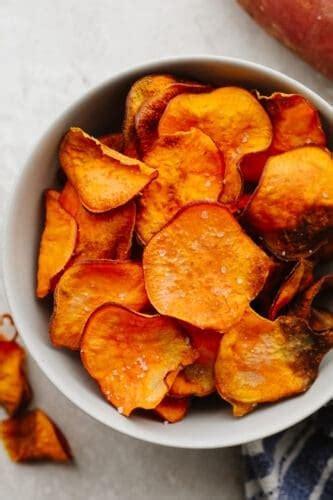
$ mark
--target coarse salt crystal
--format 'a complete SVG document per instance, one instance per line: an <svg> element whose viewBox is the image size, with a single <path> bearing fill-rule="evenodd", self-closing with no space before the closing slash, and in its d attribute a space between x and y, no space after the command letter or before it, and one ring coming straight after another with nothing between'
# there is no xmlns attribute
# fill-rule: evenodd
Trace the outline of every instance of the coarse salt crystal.
<svg viewBox="0 0 333 500"><path fill-rule="evenodd" d="M220 270L221 272L221 273L225 274L227 272L227 268L225 266L221 266Z"/></svg>
<svg viewBox="0 0 333 500"><path fill-rule="evenodd" d="M329 196L327 192L323 192L322 195L323 198L327 199Z"/></svg>
<svg viewBox="0 0 333 500"><path fill-rule="evenodd" d="M160 249L162 250L158 250L160 251L158 252L161 257L165 256L166 254L166 250Z"/></svg>
<svg viewBox="0 0 333 500"><path fill-rule="evenodd" d="M118 407L117 409L118 413L122 414L123 412L123 407Z"/></svg>
<svg viewBox="0 0 333 500"><path fill-rule="evenodd" d="M285 256L286 255L286 251L284 250L281 252L282 256Z"/></svg>
<svg viewBox="0 0 333 500"><path fill-rule="evenodd" d="M243 282L243 279L239 277L237 279L237 283L240 284L244 283Z"/></svg>
<svg viewBox="0 0 333 500"><path fill-rule="evenodd" d="M148 369L148 367L146 363L142 357L138 357L140 358L137 358L137 362L140 367L143 371L147 371Z"/></svg>
<svg viewBox="0 0 333 500"><path fill-rule="evenodd" d="M220 238L224 237L225 233L224 231L218 231L216 234L216 236Z"/></svg>
<svg viewBox="0 0 333 500"><path fill-rule="evenodd" d="M201 212L201 218L204 219L208 219L208 212L204 210L204 211Z"/></svg>

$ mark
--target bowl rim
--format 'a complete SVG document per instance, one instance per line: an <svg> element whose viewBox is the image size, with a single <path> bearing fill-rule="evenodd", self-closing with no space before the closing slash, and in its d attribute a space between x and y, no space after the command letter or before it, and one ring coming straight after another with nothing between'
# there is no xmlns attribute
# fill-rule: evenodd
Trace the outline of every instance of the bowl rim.
<svg viewBox="0 0 333 500"><path fill-rule="evenodd" d="M10 266L10 237L14 214L14 208L17 194L33 166L32 160L46 139L51 133L63 121L65 117L80 106L84 102L105 89L117 80L128 78L140 72L142 75L165 70L165 65L178 63L196 64L213 62L232 65L236 68L257 71L264 77L273 77L285 84L297 88L297 91L306 95L329 114L331 110L329 103L315 92L300 82L272 68L250 61L238 58L203 54L195 55L185 55L159 58L132 65L119 72L112 73L110 77L83 94L71 104L62 110L35 142L31 152L25 160L15 180L8 196L4 210L3 239L1 243L3 279L6 296L20 335L27 347L29 353L45 375L62 394L85 413L106 426L124 434L146 442L183 449L212 449L239 445L274 434L294 425L314 412L329 401L333 394L333 387L329 395L329 390L317 398L315 406L312 406L305 411L297 412L290 416L287 425L284 420L278 422L274 421L264 432L257 428L248 431L246 435L238 436L231 436L222 439L217 436L215 441L202 443L199 442L180 444L175 437L161 434L159 440L146 434L146 429L140 429L135 426L125 429L116 422L111 424L88 405L85 405L84 400L66 384L63 377L55 371L50 370L47 361L39 356L38 349L26 339L25 330L29 327L27 318L21 316L15 305L15 293L12 288L9 272Z"/></svg>

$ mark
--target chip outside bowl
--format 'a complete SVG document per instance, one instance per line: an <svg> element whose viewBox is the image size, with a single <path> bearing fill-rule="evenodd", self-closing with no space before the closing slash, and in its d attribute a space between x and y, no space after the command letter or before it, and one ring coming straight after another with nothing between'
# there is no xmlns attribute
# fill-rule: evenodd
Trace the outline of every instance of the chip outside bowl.
<svg viewBox="0 0 333 500"><path fill-rule="evenodd" d="M123 417L103 399L94 381L90 379L81 365L77 355L52 347L47 332L50 310L45 301L38 301L35 296L35 281L37 252L42 225L42 197L45 189L55 184L57 167L57 152L60 140L70 126L78 126L95 135L103 135L112 125L116 131L121 125L121 112L126 94L132 82L141 76L152 72L174 73L190 78L221 85L234 84L267 92L278 91L303 94L319 109L327 132L333 125L332 111L328 103L300 83L268 68L250 62L229 58L209 56L189 56L162 60L143 64L113 77L78 100L57 119L38 142L20 174L8 204L2 248L5 286L10 306L18 328L29 351L46 375L65 396L85 412L104 424L125 434L150 442L168 446L203 449L237 445L273 434L294 424L311 414L333 397L333 390L330 382L333 377L333 355L327 355L322 363L318 378L309 391L302 395L273 405L267 405L240 419L233 418L229 406L203 408L203 404L190 413L184 421L167 426L143 416Z"/></svg>

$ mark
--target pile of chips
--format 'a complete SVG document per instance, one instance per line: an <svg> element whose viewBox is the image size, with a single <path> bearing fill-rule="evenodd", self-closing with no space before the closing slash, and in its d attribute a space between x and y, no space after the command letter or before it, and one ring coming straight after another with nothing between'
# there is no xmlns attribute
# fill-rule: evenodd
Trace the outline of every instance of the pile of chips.
<svg viewBox="0 0 333 500"><path fill-rule="evenodd" d="M97 139L79 128L70 128L61 143L58 157L67 181L59 191L46 191L46 218L39 251L37 293L38 298L54 293L54 309L49 330L53 345L79 351L84 367L97 382L105 398L127 417L136 409L150 410L167 422L176 422L185 416L192 398L206 396L216 392L233 407L234 416L244 415L261 403L273 402L305 391L315 380L321 359L333 344L333 314L318 304L318 293L333 285L333 277L315 278L318 261L332 256L333 204L333 162L317 110L301 95L274 93L268 97L237 87L219 88L162 74L145 76L133 84L127 96L122 132L111 133Z"/></svg>

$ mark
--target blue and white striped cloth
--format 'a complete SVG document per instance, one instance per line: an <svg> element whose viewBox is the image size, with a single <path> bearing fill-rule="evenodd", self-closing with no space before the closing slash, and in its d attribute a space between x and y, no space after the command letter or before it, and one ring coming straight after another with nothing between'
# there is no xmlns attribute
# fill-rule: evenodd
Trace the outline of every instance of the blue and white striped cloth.
<svg viewBox="0 0 333 500"><path fill-rule="evenodd" d="M243 454L245 466L245 494L247 500L333 500L333 402L321 409L314 415L290 429L267 438L249 443L243 447Z"/></svg>

